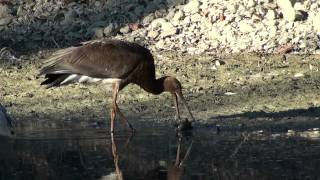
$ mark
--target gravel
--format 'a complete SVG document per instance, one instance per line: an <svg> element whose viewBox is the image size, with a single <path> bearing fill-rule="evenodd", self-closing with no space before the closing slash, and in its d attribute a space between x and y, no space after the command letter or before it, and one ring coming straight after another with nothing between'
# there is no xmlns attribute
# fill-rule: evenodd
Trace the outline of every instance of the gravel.
<svg viewBox="0 0 320 180"><path fill-rule="evenodd" d="M153 1L107 1L99 0L83 1L63 0L41 1L16 0L6 4L0 4L0 47L8 47L25 50L42 48L63 47L69 46L79 42L97 38L115 38L133 41L138 40L155 51L168 50L197 54L205 53L209 54L222 53L240 53L253 52L278 53L280 48L284 46L292 45L292 53L318 53L320 38L320 1L308 0L303 1L287 0L197 0L185 1L181 0ZM137 28L133 28L132 24L138 24Z"/></svg>

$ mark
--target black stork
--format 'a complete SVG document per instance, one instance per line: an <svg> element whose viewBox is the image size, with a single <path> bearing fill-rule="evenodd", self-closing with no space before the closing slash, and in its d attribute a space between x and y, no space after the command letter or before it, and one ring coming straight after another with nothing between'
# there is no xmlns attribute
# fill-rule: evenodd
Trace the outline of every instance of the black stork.
<svg viewBox="0 0 320 180"><path fill-rule="evenodd" d="M134 129L121 112L117 104L117 98L119 91L132 82L148 92L157 95L163 92L168 92L172 94L176 111L176 117L180 122L179 126L180 130L191 125L190 121L187 120L183 121L180 120L178 101L181 101L191 118L191 123L194 119L187 105L183 96L181 83L175 78L170 76L166 76L156 79L155 71L154 58L149 50L135 43L117 40L105 40L96 40L84 42L79 45L59 50L52 55L45 63L41 70L39 75L45 75L45 79L40 85L46 85L47 88L56 87L74 82L78 82L82 83L89 82L93 82L112 83L112 97L111 120L111 133L114 133L114 122L116 114L118 114L123 122L133 131Z"/></svg>

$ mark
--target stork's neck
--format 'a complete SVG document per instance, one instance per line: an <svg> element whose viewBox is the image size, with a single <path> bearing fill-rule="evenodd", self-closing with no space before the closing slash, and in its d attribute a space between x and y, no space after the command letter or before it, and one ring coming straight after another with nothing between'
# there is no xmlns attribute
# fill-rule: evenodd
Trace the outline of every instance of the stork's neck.
<svg viewBox="0 0 320 180"><path fill-rule="evenodd" d="M144 89L144 90L148 92L156 95L161 93L164 92L164 81L165 77L161 77L163 78L156 79L145 81L141 83L139 83L139 86Z"/></svg>

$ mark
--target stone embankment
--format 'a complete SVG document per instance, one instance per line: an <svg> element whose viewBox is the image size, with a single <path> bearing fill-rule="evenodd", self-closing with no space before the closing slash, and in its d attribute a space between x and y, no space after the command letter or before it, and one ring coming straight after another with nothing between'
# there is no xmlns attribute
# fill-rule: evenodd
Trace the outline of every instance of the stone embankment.
<svg viewBox="0 0 320 180"><path fill-rule="evenodd" d="M140 41L156 51L163 50L171 50L193 54L208 53L233 53L246 52L285 53L289 52L304 53L320 53L320 1L316 0L197 0L186 1L182 0L164 0L132 1L124 0L120 1L92 0L38 0L34 1L26 0L12 1L0 0L0 48L7 47L25 49L32 49L54 47L63 47L87 40L104 37L126 39L132 41Z"/></svg>

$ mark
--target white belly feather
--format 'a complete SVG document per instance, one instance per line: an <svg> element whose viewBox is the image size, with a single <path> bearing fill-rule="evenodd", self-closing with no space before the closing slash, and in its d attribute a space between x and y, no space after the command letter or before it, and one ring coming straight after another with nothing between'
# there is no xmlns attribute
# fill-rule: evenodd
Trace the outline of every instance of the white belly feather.
<svg viewBox="0 0 320 180"><path fill-rule="evenodd" d="M95 78L83 75L75 74L71 74L63 81L59 84L63 85L76 82L83 83L99 83L97 82L104 83L112 83L121 81L121 79L117 78Z"/></svg>

